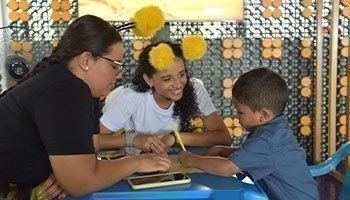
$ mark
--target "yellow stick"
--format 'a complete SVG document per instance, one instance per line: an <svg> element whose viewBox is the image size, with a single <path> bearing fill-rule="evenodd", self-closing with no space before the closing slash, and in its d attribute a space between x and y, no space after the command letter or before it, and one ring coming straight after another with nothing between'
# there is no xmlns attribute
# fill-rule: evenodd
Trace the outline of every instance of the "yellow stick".
<svg viewBox="0 0 350 200"><path fill-rule="evenodd" d="M174 123L172 126L173 130L174 131L178 141L179 141L181 147L183 151L186 151L186 149L181 138L179 133L177 129L177 127Z"/></svg>

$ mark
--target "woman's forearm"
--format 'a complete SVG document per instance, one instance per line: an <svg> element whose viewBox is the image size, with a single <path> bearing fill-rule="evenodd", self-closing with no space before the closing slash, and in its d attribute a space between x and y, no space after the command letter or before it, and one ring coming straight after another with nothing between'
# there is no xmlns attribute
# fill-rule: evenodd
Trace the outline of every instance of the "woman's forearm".
<svg viewBox="0 0 350 200"><path fill-rule="evenodd" d="M144 154L136 156L127 157L111 161L109 160L97 160L95 154L90 154L86 155L68 155L50 156L50 160L54 173L56 176L57 180L62 188L71 195L76 196L81 196L106 188L116 183L122 179L136 172L140 172L167 171L170 167L171 162L167 157L156 154Z"/></svg>
<svg viewBox="0 0 350 200"><path fill-rule="evenodd" d="M94 138L94 146L96 150L105 149L112 149L121 148L125 147L125 136L123 135L116 136L111 134L107 135L108 134L95 134L93 140Z"/></svg>
<svg viewBox="0 0 350 200"><path fill-rule="evenodd" d="M129 157L121 159L110 161L100 161L95 159L97 158L93 155L70 155L68 156L50 156L51 161L55 175L62 188L72 196L80 196L84 195L103 189L112 185L119 181L123 178L128 176L134 173L138 170L140 164L140 160L135 157Z"/></svg>

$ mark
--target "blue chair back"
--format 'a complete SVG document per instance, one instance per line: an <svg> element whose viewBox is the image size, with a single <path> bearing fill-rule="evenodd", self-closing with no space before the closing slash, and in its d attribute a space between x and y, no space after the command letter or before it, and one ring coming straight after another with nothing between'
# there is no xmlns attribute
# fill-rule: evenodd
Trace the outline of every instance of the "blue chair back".
<svg viewBox="0 0 350 200"><path fill-rule="evenodd" d="M334 169L336 168L336 167L345 157L350 155L350 142L347 142L340 148L330 157L326 160L325 161L313 166L309 166L309 169L313 177L318 176L320 176L328 173ZM350 168L348 168L346 173L344 179L340 193L339 200L349 200L350 198Z"/></svg>

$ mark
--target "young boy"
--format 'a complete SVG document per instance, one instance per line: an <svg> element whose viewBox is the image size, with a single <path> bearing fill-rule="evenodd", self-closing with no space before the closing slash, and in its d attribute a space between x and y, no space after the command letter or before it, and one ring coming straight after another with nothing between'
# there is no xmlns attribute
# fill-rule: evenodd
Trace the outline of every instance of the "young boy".
<svg viewBox="0 0 350 200"><path fill-rule="evenodd" d="M300 148L296 140L291 131L291 129L283 114L288 98L288 90L285 81L277 74L266 68L258 68L241 75L232 88L233 98L232 96L233 103L237 111L236 115L242 127L249 131L250 133L246 141L237 150L230 147L216 146L212 148L202 156L192 154L189 152L180 152L179 159L182 164L187 167L194 167L215 175L226 176L231 176L242 171L249 174L252 179L260 184L270 199L299 199L297 200L319 199L316 183L309 172L306 162L306 157L304 149Z"/></svg>

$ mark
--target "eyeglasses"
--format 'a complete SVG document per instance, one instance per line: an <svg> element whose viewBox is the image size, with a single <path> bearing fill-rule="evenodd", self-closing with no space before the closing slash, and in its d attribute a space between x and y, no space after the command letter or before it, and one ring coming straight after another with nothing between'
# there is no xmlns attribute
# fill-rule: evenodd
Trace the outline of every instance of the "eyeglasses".
<svg viewBox="0 0 350 200"><path fill-rule="evenodd" d="M113 63L112 66L115 70L118 70L118 73L122 71L123 67L123 66L122 62L121 62L117 60L113 60L109 58L102 56L98 56L104 59Z"/></svg>

